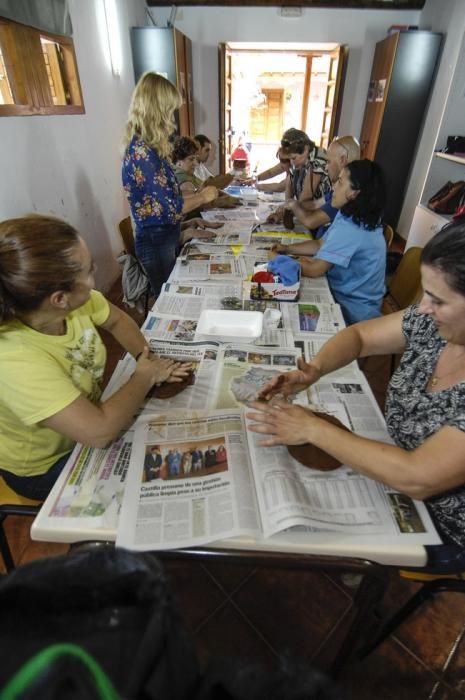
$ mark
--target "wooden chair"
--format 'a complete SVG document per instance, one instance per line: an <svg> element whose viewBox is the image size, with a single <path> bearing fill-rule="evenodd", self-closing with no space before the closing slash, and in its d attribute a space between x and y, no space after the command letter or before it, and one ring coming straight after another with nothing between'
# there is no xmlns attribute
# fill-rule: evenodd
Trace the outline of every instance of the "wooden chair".
<svg viewBox="0 0 465 700"><path fill-rule="evenodd" d="M388 290L382 305L382 313L385 315L406 308L420 298L422 291L421 284L420 259L422 248L418 247L410 247L404 254L396 270L388 283Z"/></svg>
<svg viewBox="0 0 465 700"><path fill-rule="evenodd" d="M393 228L389 225L388 224L384 224L383 231L386 243L386 249L389 250L394 238L394 232Z"/></svg>
<svg viewBox="0 0 465 700"><path fill-rule="evenodd" d="M136 257L135 248L134 236L131 219L129 216L119 222L119 230L126 252L130 255Z"/></svg>
<svg viewBox="0 0 465 700"><path fill-rule="evenodd" d="M136 254L135 247L134 235L131 218L128 216L119 222L118 227L126 252L137 260L140 268L143 270L143 266L138 259ZM147 284L147 290L144 295L144 314L147 318L151 291L150 284Z"/></svg>
<svg viewBox="0 0 465 700"><path fill-rule="evenodd" d="M387 283L387 292L383 300L381 310L383 315L393 313L407 307L421 298L422 290L421 284L420 261L422 248L418 247L411 247L404 253L396 270ZM390 374L393 374L396 364L396 355L392 355L391 359Z"/></svg>
<svg viewBox="0 0 465 700"><path fill-rule="evenodd" d="M11 571L15 568L15 564L4 528L4 522L9 515L35 517L40 509L42 502L25 498L15 493L6 483L2 477L0 477L0 552L4 561L7 572Z"/></svg>

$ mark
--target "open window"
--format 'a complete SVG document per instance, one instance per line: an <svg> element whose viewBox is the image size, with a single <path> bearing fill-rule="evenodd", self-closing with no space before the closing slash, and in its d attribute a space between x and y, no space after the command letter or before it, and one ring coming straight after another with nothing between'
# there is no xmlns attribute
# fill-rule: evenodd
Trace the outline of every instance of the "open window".
<svg viewBox="0 0 465 700"><path fill-rule="evenodd" d="M71 38L49 33L0 17L0 116L14 116L85 113L73 43Z"/></svg>

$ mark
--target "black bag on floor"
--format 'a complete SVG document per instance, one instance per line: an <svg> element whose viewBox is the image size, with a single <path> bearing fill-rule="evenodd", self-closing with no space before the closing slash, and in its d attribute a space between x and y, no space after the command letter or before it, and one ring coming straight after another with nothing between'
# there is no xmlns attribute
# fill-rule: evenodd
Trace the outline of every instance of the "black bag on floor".
<svg viewBox="0 0 465 700"><path fill-rule="evenodd" d="M159 563L152 554L136 554L109 546L64 556L36 561L18 568L0 581L0 688L34 655L52 644L61 643L76 643L98 662L117 690L126 700L134 698L144 699L182 700L193 695L199 679L197 660L193 646L173 607L166 580ZM75 694L61 695L60 700L84 700L88 696Z"/></svg>

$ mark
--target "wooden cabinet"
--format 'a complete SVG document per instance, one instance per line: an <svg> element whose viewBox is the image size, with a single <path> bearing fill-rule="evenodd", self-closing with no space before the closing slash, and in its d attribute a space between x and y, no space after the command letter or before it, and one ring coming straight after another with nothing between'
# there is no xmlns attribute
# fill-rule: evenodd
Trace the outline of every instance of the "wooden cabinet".
<svg viewBox="0 0 465 700"><path fill-rule="evenodd" d="M374 160L380 164L385 174L387 187L386 223L396 227L402 206L404 192L433 81L443 35L437 33L418 31L396 32L377 44L373 63L360 139L361 147L361 157Z"/></svg>
<svg viewBox="0 0 465 700"><path fill-rule="evenodd" d="M136 83L143 73L149 70L158 72L168 79L176 86L183 96L183 104L178 113L177 118L179 135L195 136L193 96L192 75L192 47L190 39L175 28L149 27L132 27L131 32L131 42L135 79Z"/></svg>

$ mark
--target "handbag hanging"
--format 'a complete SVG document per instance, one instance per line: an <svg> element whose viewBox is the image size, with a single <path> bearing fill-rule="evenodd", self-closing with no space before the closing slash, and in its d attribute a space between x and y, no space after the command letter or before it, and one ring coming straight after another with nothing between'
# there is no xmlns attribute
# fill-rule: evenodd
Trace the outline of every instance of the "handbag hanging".
<svg viewBox="0 0 465 700"><path fill-rule="evenodd" d="M448 181L436 194L432 196L428 202L428 207L439 214L450 215L454 214L458 206L465 191L465 181L460 181L454 182Z"/></svg>

